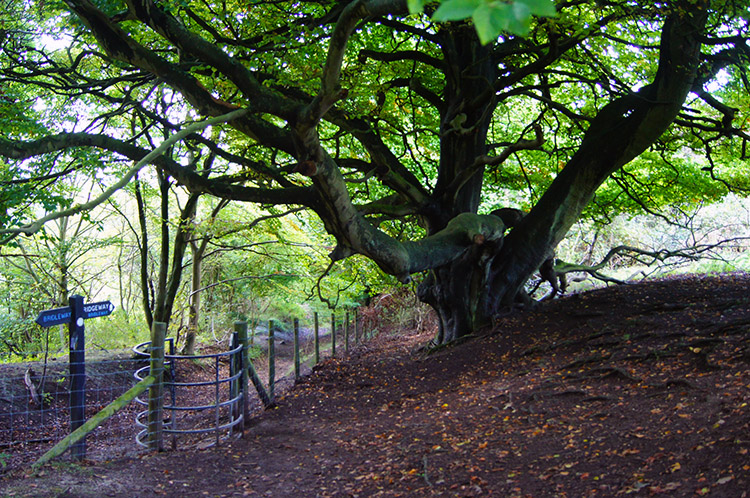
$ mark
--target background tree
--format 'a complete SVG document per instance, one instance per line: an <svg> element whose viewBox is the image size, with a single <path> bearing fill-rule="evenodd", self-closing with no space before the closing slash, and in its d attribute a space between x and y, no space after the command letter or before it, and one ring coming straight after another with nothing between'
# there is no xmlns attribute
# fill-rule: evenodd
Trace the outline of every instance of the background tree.
<svg viewBox="0 0 750 498"><path fill-rule="evenodd" d="M118 237L101 233L100 229L107 216L96 219L78 216L74 218L64 217L50 223L30 240L17 240L13 245L4 247L0 261L0 274L7 310L3 314L6 324L0 330L6 331L3 338L7 350L17 352L44 349L40 341L44 333L34 323L38 310L66 306L71 295L76 293L88 297L97 295L107 284L106 275L111 268L103 252L106 248L117 247L121 241ZM52 345L58 347L67 344L67 327L59 327L59 340Z"/></svg>
<svg viewBox="0 0 750 498"><path fill-rule="evenodd" d="M524 282L549 257L573 224L594 205L603 214L619 208L620 202L599 202L599 188L612 177L610 198L627 197L643 205L642 177L696 176L717 181L716 189L693 188L688 182L655 204L714 197L746 188L748 83L748 2L744 0L678 0L642 5L621 1L556 1L556 16L530 19L526 11L528 37L503 32L496 38L477 14L473 22L430 20L434 7L427 5L425 15L410 15L406 0L357 0L350 2L180 2L67 0L40 13L42 25L66 32L68 50L53 52L16 39L3 38L2 80L15 94L37 102L36 129L4 130L0 153L17 165L34 158L47 169L29 168L16 172L28 185L65 172L65 158L100 150L89 170L110 174L112 162L142 160L155 144L145 139L153 129L172 134L199 117L220 116L229 122L220 137L199 131L183 137L184 148L204 146L219 158L222 170L203 175L193 162L162 154L148 160L193 193L264 204L303 206L315 211L337 243L330 257L337 261L359 253L404 282L425 271L418 294L439 313L441 342L481 329L503 307L525 299ZM506 235L502 221L486 213L507 203L530 209L523 221ZM467 16L503 3L471 3ZM4 231L9 235L28 232L20 219ZM707 163L694 162L691 149L707 156ZM508 10L487 12L495 19L507 19ZM76 106L87 110L85 117L71 117ZM169 113L159 103L172 98ZM651 156L625 167L647 151ZM32 26L22 21L20 31Z"/></svg>

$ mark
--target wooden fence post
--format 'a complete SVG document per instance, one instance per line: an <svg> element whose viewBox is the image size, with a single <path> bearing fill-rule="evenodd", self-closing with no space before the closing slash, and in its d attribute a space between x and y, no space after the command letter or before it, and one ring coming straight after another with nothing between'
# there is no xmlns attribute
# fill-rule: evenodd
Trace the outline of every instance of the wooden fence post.
<svg viewBox="0 0 750 498"><path fill-rule="evenodd" d="M348 354L350 346L350 338L349 317L349 313L348 310L345 314L345 350L347 354Z"/></svg>
<svg viewBox="0 0 750 498"><path fill-rule="evenodd" d="M335 314L331 313L331 333L332 357L335 357L336 353L336 345L335 324Z"/></svg>
<svg viewBox="0 0 750 498"><path fill-rule="evenodd" d="M294 317L294 360L295 380L299 380L300 376L300 352L299 329L299 319Z"/></svg>
<svg viewBox="0 0 750 498"><path fill-rule="evenodd" d="M255 369L252 361L250 357L250 348L246 346L243 352L243 377L249 377L253 384L265 408L272 406L272 402L267 391L259 377ZM246 342L248 341L247 336L247 322L237 321L235 324L235 328L239 333L240 343L242 340L243 334L242 329L244 329L244 335ZM246 400L245 405L245 413L249 418L249 405ZM245 391L247 394L247 380L244 378Z"/></svg>
<svg viewBox="0 0 750 498"><path fill-rule="evenodd" d="M69 324L69 359L70 381L70 412L71 432L75 431L85 423L85 339L83 309L83 297L79 295L70 296L69 303L71 311L71 316ZM70 449L73 459L81 461L86 455L86 443L84 437Z"/></svg>
<svg viewBox="0 0 750 498"><path fill-rule="evenodd" d="M314 312L314 338L315 358L315 362L316 366L319 363L320 359L319 332L319 327L318 312Z"/></svg>
<svg viewBox="0 0 750 498"><path fill-rule="evenodd" d="M355 339L355 343L359 343L360 337L359 321L358 308L354 308L354 327Z"/></svg>
<svg viewBox="0 0 750 498"><path fill-rule="evenodd" d="M150 350L151 350L149 375L154 377L155 381L149 388L148 411L148 430L147 439L149 448L158 451L163 451L163 385L164 363L164 346L166 331L166 324L162 322L153 322L151 336Z"/></svg>
<svg viewBox="0 0 750 498"><path fill-rule="evenodd" d="M249 362L249 350L248 327L247 322L241 321L234 321L234 329L237 334L239 343L242 347L240 354L241 360L240 367L242 370L240 381L240 389L242 393L241 410L243 419L240 425L240 430L244 432L244 428L249 416L248 397L249 393L248 388L249 370L252 366Z"/></svg>
<svg viewBox="0 0 750 498"><path fill-rule="evenodd" d="M268 392L270 401L273 403L275 396L275 336L273 328L274 326L274 320L269 320L268 324Z"/></svg>

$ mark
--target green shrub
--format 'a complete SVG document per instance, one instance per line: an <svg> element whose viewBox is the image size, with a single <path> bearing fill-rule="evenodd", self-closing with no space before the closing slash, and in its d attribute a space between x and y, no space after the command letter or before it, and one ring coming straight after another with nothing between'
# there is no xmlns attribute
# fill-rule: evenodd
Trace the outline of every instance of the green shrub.
<svg viewBox="0 0 750 498"><path fill-rule="evenodd" d="M10 313L0 313L0 360L8 361L15 357L22 359L28 359L43 354L48 345L51 351L57 351L61 346L59 335L55 330L41 328L30 318L22 318Z"/></svg>

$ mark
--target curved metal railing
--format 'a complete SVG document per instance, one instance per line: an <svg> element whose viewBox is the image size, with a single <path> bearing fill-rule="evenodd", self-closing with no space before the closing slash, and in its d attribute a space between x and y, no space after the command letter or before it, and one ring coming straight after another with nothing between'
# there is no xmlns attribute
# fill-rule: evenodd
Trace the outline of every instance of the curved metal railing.
<svg viewBox="0 0 750 498"><path fill-rule="evenodd" d="M165 362L169 361L171 378L164 381L164 387L171 391L171 404L164 404L163 410L172 412L162 432L173 435L172 446L176 446L176 435L197 434L214 432L216 436L214 444L219 444L221 432L229 430L243 422L243 413L239 408L243 398L243 392L239 387L242 374L241 358L242 345L237 345L236 337L232 349L220 353L188 356L175 354L165 354ZM176 382L176 367L180 360L213 359L215 376L211 381L189 382ZM215 386L213 404L179 406L177 402L177 390L209 386ZM212 409L215 413L214 422L211 427L195 428L177 428L177 412L200 412ZM148 408L136 414L135 422L141 429L136 436L136 442L142 446L148 446L144 439L148 432L148 425L146 421L148 414ZM132 347L136 355L149 358L148 347L152 342L148 341ZM229 376L222 377L220 371L220 359L229 357L230 363ZM140 381L148 375L149 365L137 369L133 376ZM229 407L229 422L221 424L221 411L222 407ZM221 386L229 384L227 399L221 400ZM135 401L147 407L147 401L136 397ZM174 350L172 342L170 350Z"/></svg>

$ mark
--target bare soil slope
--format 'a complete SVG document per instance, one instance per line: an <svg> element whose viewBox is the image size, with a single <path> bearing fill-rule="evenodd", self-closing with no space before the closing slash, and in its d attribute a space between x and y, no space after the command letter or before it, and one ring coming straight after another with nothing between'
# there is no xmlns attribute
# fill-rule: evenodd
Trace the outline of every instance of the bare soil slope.
<svg viewBox="0 0 750 498"><path fill-rule="evenodd" d="M212 449L171 452L80 466L61 464L46 467L40 475L10 475L0 486L4 496L191 496L353 497L491 496L495 497L674 496L746 497L750 488L750 276L727 275L719 277L685 277L599 290L546 303L533 312L516 313L503 318L489 335L426 354L427 335L380 336L347 358L326 361L281 399L278 408L255 416L244 437Z"/></svg>

